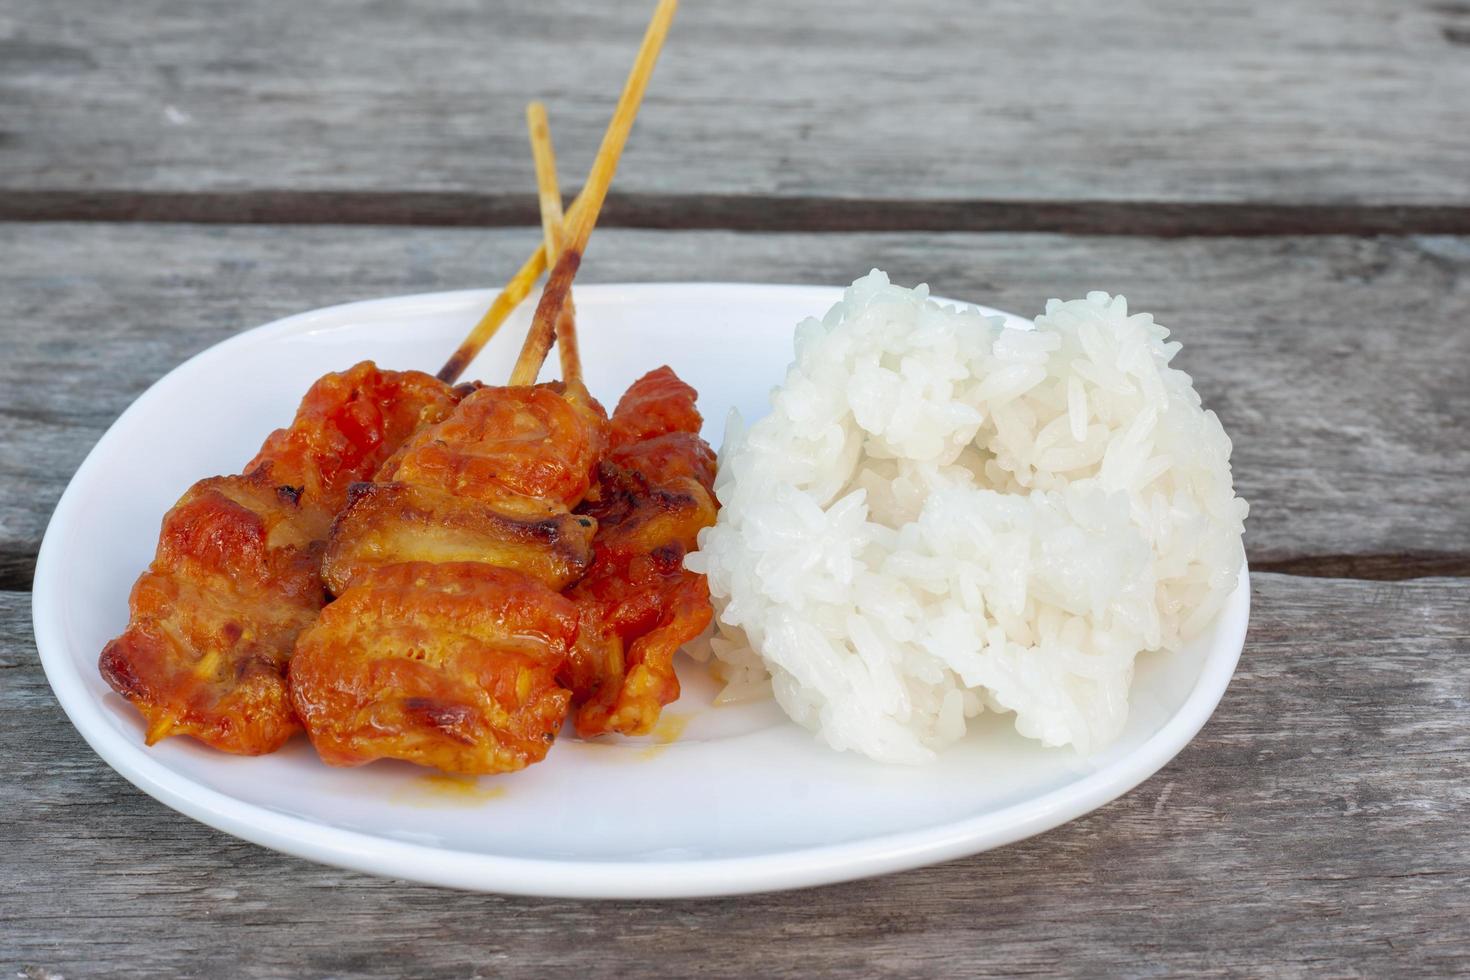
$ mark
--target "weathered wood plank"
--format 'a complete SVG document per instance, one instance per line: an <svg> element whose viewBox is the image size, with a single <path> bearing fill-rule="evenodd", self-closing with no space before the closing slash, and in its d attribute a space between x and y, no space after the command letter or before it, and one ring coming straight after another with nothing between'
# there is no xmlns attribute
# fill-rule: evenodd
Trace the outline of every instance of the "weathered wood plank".
<svg viewBox="0 0 1470 980"><path fill-rule="evenodd" d="M1278 563L1331 555L1330 574L1377 568L1375 575L1460 573L1470 555L1470 511L1462 503L1470 459L1470 387L1463 381L1470 350L1470 241L1463 239L1191 239L1175 241L1012 235L762 235L604 231L595 238L583 272L584 281L727 279L842 283L878 265L901 281L929 280L936 291L1023 312L1039 311L1045 299L1106 285L1159 316L1186 345L1180 360L1233 434L1237 485L1254 506L1246 540L1253 561ZM46 520L65 483L101 432L147 385L191 354L244 328L288 313L354 298L485 284L520 260L534 241L535 229L480 231L410 229L57 224L0 226L0 442L0 571L24 588Z"/></svg>
<svg viewBox="0 0 1470 980"><path fill-rule="evenodd" d="M1463 581L1435 579L1387 584L1257 575L1251 629L1240 669L1214 719L1177 759L1139 789L1093 814L1027 842L931 869L811 891L702 902L602 904L464 895L318 867L227 838L171 812L133 789L95 758L61 715L35 661L25 596L0 594L0 844L0 965L78 976L391 976L618 975L785 976L843 970L891 976L1056 974L1091 975L1455 975L1470 971L1470 725L1470 592Z"/></svg>
<svg viewBox="0 0 1470 980"><path fill-rule="evenodd" d="M689 4L679 17L618 180L626 193L1004 201L1212 201L1470 204L1469 7L1440 0L1309 0L1293 3L1190 4L916 0L899 8L826 0L798 5L758 2ZM532 185L520 111L532 96L547 99L570 186L588 164L650 4L561 0L471 6L455 0L363 5L346 0L269 5L187 0L67 3L12 0L0 22L0 100L5 106L0 188L71 191L330 190L524 192Z"/></svg>

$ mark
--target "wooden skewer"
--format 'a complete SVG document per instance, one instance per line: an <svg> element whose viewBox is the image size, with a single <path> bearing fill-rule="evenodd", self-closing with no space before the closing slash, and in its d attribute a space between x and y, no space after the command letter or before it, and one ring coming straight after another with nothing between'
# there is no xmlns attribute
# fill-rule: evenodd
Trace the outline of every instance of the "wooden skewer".
<svg viewBox="0 0 1470 980"><path fill-rule="evenodd" d="M529 332L510 379L511 385L528 385L534 382L550 346L561 311L566 304L572 283L593 230L655 64L678 4L678 0L660 0L647 29L641 46L578 202L582 206L570 216L571 231L544 289Z"/></svg>
<svg viewBox="0 0 1470 980"><path fill-rule="evenodd" d="M508 316L531 292L537 280L549 266L544 245L538 245L536 249L509 281L480 320L445 363L436 376L444 382L453 384L495 334ZM579 213L582 199L580 195L567 211L567 221L574 220Z"/></svg>
<svg viewBox="0 0 1470 980"><path fill-rule="evenodd" d="M543 228L544 248L549 263L555 265L561 254L565 227L562 199L558 184L554 152L544 105L537 100L527 106L527 121L537 181L539 209ZM580 358L576 333L574 303L569 295L555 327L555 339L558 350L563 380L568 382L581 381Z"/></svg>
<svg viewBox="0 0 1470 980"><path fill-rule="evenodd" d="M536 281L549 265L545 245L538 245L536 249L504 287L482 318L465 338L437 374L438 378L448 383L454 383L493 336L509 315L529 294ZM585 187L567 210L563 228L574 228L579 221L587 194ZM672 18L672 8L677 4L665 2L670 8L662 31L667 32L667 19ZM549 346L548 340L537 362L537 372ZM663 9L663 5L655 14L655 24L650 24L649 33L653 31ZM637 105L635 101L631 111L636 115ZM646 49L649 39L646 34L644 44ZM640 62L645 52L640 49ZM624 108L620 100L619 111ZM652 67L651 58L647 69ZM635 63L635 74L639 66Z"/></svg>

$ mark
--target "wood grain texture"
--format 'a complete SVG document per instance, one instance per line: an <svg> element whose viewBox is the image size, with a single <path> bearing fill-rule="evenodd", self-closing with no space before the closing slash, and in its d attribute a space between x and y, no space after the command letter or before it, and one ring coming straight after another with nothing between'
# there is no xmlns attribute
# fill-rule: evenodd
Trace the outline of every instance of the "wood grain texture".
<svg viewBox="0 0 1470 980"><path fill-rule="evenodd" d="M878 265L900 282L929 281L937 292L1032 314L1048 299L1106 285L1157 315L1186 346L1179 360L1234 437L1236 485L1253 506L1246 542L1253 561L1291 563L1331 555L1328 575L1375 567L1382 579L1401 566L1418 575L1455 573L1470 554L1470 509L1463 503L1470 458L1470 386L1464 382L1470 343L1470 241L1461 238L1359 239L1192 239L1177 241L1020 235L754 235L711 232L678 234L608 230L593 239L582 281L701 280L844 282ZM349 299L486 284L519 262L535 243L536 229L481 231L438 229L49 224L0 226L0 439L0 569L13 587L26 588L41 533L63 486L102 431L147 385L192 354L244 328L282 315ZM443 352L433 352L420 367L434 368Z"/></svg>
<svg viewBox="0 0 1470 980"><path fill-rule="evenodd" d="M1470 968L1470 748L1470 591L1463 580L1375 583L1260 575L1254 581L1252 624L1239 671L1215 716L1176 760L1134 792L1092 814L1027 842L929 869L811 891L698 902L590 903L465 895L319 867L233 840L173 813L132 788L96 758L61 715L36 662L25 595L0 594L0 919L0 965L21 976L211 977L344 976L519 976L568 971L577 976L786 976L847 971L873 975L1455 975Z"/></svg>
<svg viewBox="0 0 1470 980"><path fill-rule="evenodd" d="M756 2L687 4L678 19L618 180L621 192L899 200L1236 202L1470 205L1469 11L1441 0L1304 0L1292 3L1200 3L920 0L894 7L832 0L799 4ZM531 179L518 120L526 100L545 98L570 185L588 165L651 4L556 0L473 5L459 0L383 3L240 4L223 0L136 0L127 4L10 0L0 16L0 188L73 192L340 191L523 193Z"/></svg>

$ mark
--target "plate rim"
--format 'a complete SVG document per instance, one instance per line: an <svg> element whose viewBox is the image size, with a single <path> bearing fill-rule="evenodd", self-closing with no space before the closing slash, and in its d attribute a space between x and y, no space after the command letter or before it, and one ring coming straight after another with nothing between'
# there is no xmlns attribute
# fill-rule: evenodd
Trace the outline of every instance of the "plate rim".
<svg viewBox="0 0 1470 980"><path fill-rule="evenodd" d="M598 899L659 899L713 897L816 886L905 870L974 854L1042 833L1113 801L1159 771L1195 737L1217 708L1239 662L1250 617L1249 564L1242 562L1237 586L1220 611L1210 649L1189 695L1163 726L1134 751L1077 780L997 810L924 828L749 856L666 861L518 858L412 843L320 823L238 799L174 772L140 746L116 738L102 722L100 711L68 657L57 594L64 585L57 555L78 503L78 490L98 463L99 450L131 415L178 382L178 376L201 362L227 356L236 347L306 331L356 310L489 301L494 289L460 289L356 300L292 314L239 332L183 360L143 391L101 435L68 482L47 524L38 553L31 595L34 636L46 679L71 724L108 767L163 805L232 836L309 861L442 887L539 897ZM638 282L579 286L579 293L699 291L802 292L838 299L844 286L719 282ZM936 297L941 302L976 306L984 312L1022 319L985 306Z"/></svg>

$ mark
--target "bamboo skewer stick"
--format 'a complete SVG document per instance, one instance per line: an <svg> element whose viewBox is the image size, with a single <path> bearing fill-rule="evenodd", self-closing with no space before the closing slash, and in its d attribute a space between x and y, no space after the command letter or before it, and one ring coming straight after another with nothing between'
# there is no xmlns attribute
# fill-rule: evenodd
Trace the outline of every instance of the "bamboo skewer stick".
<svg viewBox="0 0 1470 980"><path fill-rule="evenodd" d="M543 227L544 249L549 263L555 265L561 254L565 229L562 198L557 179L555 156L544 104L534 100L527 107L527 122L536 175L540 215ZM576 332L574 303L569 295L556 323L555 340L558 350L563 381L581 382L581 366Z"/></svg>
<svg viewBox="0 0 1470 980"><path fill-rule="evenodd" d="M507 283L490 307L437 373L438 379L453 384L495 334L508 316L529 294L538 278L550 265L544 245L539 245ZM585 188L567 209L563 229L574 228L579 221L587 194ZM663 1L670 7L663 28L664 34L676 2ZM665 8L662 4L655 16L656 22ZM649 38L646 34L643 47L648 46ZM640 49L639 60L643 60L644 50ZM649 33L653 32L655 24L650 24ZM631 110L636 115L636 101ZM544 360L544 349L539 357ZM619 111L624 106L620 100ZM635 63L635 74L639 66Z"/></svg>
<svg viewBox="0 0 1470 980"><path fill-rule="evenodd" d="M678 4L678 0L660 0L648 27L638 54L583 190L569 222L571 231L544 289L529 332L510 379L511 385L528 385L534 382L550 346L561 311L566 304L572 283L606 197L607 191Z"/></svg>
<svg viewBox="0 0 1470 980"><path fill-rule="evenodd" d="M549 268L544 246L538 245L536 249L509 281L480 320L445 363L436 376L447 383L453 384L494 335L509 315L531 292L537 280ZM581 196L567 210L567 220L574 220L580 212Z"/></svg>

